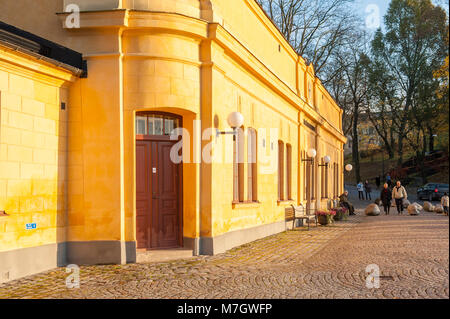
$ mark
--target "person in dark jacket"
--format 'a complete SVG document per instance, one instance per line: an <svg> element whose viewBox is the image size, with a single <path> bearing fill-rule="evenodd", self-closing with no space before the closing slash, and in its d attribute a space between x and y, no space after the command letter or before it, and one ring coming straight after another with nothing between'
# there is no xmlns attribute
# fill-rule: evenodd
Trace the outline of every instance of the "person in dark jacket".
<svg viewBox="0 0 450 319"><path fill-rule="evenodd" d="M377 177L376 178L376 186L378 190L381 184L381 177L379 176Z"/></svg>
<svg viewBox="0 0 450 319"><path fill-rule="evenodd" d="M385 215L389 215L391 205L392 197L392 193L390 189L389 188L387 183L385 183L383 188L380 193L380 199L381 199L385 214Z"/></svg>
<svg viewBox="0 0 450 319"><path fill-rule="evenodd" d="M355 211L353 204L349 201L348 196L349 194L347 190L345 190L345 192L341 195L339 197L340 202L340 206L343 207L347 208L349 211L349 215L355 215L354 211Z"/></svg>
<svg viewBox="0 0 450 319"><path fill-rule="evenodd" d="M372 200L371 197L371 187L367 179L364 184L364 187L366 200Z"/></svg>

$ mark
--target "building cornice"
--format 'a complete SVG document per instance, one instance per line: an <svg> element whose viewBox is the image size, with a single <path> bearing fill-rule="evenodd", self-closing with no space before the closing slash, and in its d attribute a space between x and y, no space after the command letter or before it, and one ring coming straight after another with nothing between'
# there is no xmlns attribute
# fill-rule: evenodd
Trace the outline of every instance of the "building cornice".
<svg viewBox="0 0 450 319"><path fill-rule="evenodd" d="M14 50L9 47L0 44L0 69L6 70L15 74L21 75L31 79L35 79L45 83L60 86L69 82L75 82L78 77L72 72L62 67L23 52Z"/></svg>
<svg viewBox="0 0 450 319"><path fill-rule="evenodd" d="M260 60L241 42L230 32L220 24L176 13L146 11L140 10L130 10L120 9L118 10L81 12L81 29L88 28L117 28L124 31L153 30L157 29L170 33L188 36L198 40L209 40L216 43L231 57L259 80L297 109L308 114L312 121L324 128L343 142L345 138L339 128L335 127L309 104L307 100L297 93L298 80L294 88L281 79L266 65ZM313 66L301 63L295 65L301 67L314 77ZM61 20L65 20L67 13L60 13ZM225 72L215 61L211 61L220 69ZM97 56L103 56L100 52ZM298 55L295 55L296 58L298 62ZM315 81L319 80L315 76Z"/></svg>

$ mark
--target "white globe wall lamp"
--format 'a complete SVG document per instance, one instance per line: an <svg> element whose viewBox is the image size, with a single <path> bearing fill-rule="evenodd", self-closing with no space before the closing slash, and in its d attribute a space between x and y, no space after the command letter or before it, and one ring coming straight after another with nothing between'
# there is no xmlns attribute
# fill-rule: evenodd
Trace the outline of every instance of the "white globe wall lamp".
<svg viewBox="0 0 450 319"><path fill-rule="evenodd" d="M314 159L317 155L317 151L313 148L311 148L307 150L307 157L309 158L305 158L301 160L304 162L309 162L313 163L314 161Z"/></svg>
<svg viewBox="0 0 450 319"><path fill-rule="evenodd" d="M326 155L323 159L324 164L321 164L317 166L324 167L328 168L328 167L331 161L331 157L327 155L327 157Z"/></svg>
<svg viewBox="0 0 450 319"><path fill-rule="evenodd" d="M237 135L237 129L241 127L244 123L244 118L242 114L238 112L234 112L230 113L227 119L228 125L234 130L230 132L226 131L219 131L219 129L217 129L217 136L221 135L230 134L231 134L235 136Z"/></svg>

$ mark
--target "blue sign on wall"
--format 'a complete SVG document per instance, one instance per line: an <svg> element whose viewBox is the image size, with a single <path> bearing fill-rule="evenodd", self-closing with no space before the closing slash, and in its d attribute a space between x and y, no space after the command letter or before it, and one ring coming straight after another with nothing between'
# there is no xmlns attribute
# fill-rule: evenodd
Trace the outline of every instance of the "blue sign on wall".
<svg viewBox="0 0 450 319"><path fill-rule="evenodd" d="M30 223L26 224L26 229L29 230L35 229L37 228L37 224L35 223Z"/></svg>

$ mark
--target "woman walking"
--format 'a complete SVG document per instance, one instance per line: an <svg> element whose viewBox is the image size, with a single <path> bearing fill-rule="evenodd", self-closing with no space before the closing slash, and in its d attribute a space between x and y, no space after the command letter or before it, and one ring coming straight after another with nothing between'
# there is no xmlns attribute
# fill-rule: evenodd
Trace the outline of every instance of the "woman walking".
<svg viewBox="0 0 450 319"><path fill-rule="evenodd" d="M380 199L381 199L385 214L385 215L389 215L391 204L392 198L392 194L389 188L387 183L385 183L383 188L380 193Z"/></svg>
<svg viewBox="0 0 450 319"><path fill-rule="evenodd" d="M364 184L364 187L366 200L372 200L371 197L371 188L369 183L367 179Z"/></svg>
<svg viewBox="0 0 450 319"><path fill-rule="evenodd" d="M400 181L397 181L397 183L392 192L392 196L395 200L397 209L399 215L402 214L403 214L403 201L407 199L407 194L406 189L402 186Z"/></svg>

